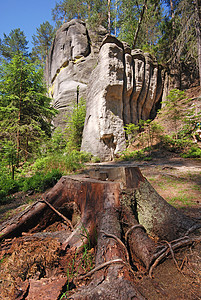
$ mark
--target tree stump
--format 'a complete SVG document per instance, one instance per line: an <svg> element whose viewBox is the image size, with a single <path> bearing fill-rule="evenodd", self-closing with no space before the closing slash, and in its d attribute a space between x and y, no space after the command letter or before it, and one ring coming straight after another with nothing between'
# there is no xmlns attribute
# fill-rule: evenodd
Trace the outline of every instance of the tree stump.
<svg viewBox="0 0 201 300"><path fill-rule="evenodd" d="M44 200L52 205L56 210L63 206L68 207L66 216L72 221L77 215L77 223L72 226L63 238L60 249L65 253L73 249L78 249L89 240L91 244L96 245L95 268L87 274L77 278L78 283L89 277L92 281L71 295L71 299L144 299L137 290L133 282L133 270L136 260L145 270L149 271L157 258L167 250L161 250L158 256L156 252L157 240L165 239L169 243L173 240L182 238L187 233L198 226L195 222L170 205L156 192L137 167L100 167L78 175L70 176L63 176L53 188L44 196ZM25 211L13 219L3 224L0 229L0 240L17 236L38 224L41 229L53 222L58 217L52 209L45 203L39 201L31 206ZM88 235L83 236L83 229Z"/></svg>

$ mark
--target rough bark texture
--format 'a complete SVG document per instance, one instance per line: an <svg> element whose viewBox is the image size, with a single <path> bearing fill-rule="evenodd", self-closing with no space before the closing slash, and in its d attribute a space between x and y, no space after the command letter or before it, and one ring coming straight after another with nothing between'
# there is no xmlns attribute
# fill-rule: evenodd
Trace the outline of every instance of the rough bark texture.
<svg viewBox="0 0 201 300"><path fill-rule="evenodd" d="M44 199L53 205L57 209L64 206L74 208L68 211L68 216L73 222L73 215L79 211L80 215L71 234L70 230L62 232L61 247L64 254L77 249L89 240L97 248L95 259L95 269L83 276L77 278L79 283L88 278L92 280L88 285L83 286L71 295L71 299L144 299L135 287L132 268L137 268L141 264L148 270L151 265L156 249L156 245L146 232L163 239L170 239L178 237L195 224L192 220L186 217L171 206L155 192L148 182L142 175L139 168L126 167L109 168L105 167L91 170L79 175L62 177L52 190L45 195ZM38 228L43 228L55 221L57 215L45 203L39 202L29 207L24 213L1 226L0 239L15 236L32 227L38 222ZM30 281L30 295L27 289L29 300L34 294L35 285L43 296L43 281ZM65 280L57 278L55 296L58 292ZM52 288L51 279L46 283ZM83 237L83 229L87 236Z"/></svg>

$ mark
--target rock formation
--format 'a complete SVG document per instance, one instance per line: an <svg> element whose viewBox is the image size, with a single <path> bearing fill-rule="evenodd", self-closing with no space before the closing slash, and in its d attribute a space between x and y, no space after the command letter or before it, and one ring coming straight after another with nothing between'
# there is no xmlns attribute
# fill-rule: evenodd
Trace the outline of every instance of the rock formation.
<svg viewBox="0 0 201 300"><path fill-rule="evenodd" d="M64 115L70 110L72 102L76 100L78 87L79 85L79 97L83 96L87 102L87 111L83 135L82 150L89 152L103 160L111 160L119 152L125 149L126 145L124 126L129 123L137 123L141 119L154 118L158 104L161 100L163 87L163 78L161 68L150 54L144 53L140 50L131 50L126 43L123 43L114 37L106 35L106 30L102 27L98 28L97 32L87 29L86 24L80 20L72 20L64 25L58 30L51 49L48 60L46 70L46 76L49 87L49 92L53 98L53 106L60 111L54 122L55 127L64 127Z"/></svg>
<svg viewBox="0 0 201 300"><path fill-rule="evenodd" d="M87 111L83 135L82 150L89 152L103 160L112 160L116 154L124 150L126 146L126 142L124 129L124 125L131 123L137 123L141 119L145 120L155 116L157 105L161 99L163 87L163 80L161 68L150 54L144 53L140 50L131 50L126 44L111 36L107 36L103 41L100 51L98 65L92 72L88 86L87 99Z"/></svg>
<svg viewBox="0 0 201 300"><path fill-rule="evenodd" d="M59 125L62 129L65 125L64 118L69 111L73 102L76 101L77 95L77 89L79 85L79 96L86 98L86 90L92 70L96 67L98 54L101 43L107 32L105 28L99 26L96 31L87 28L85 22L78 20L72 20L62 25L62 26L57 32L48 57L46 65L46 79L48 86L50 95L53 99L52 105L60 112L54 120L54 124L57 128Z"/></svg>

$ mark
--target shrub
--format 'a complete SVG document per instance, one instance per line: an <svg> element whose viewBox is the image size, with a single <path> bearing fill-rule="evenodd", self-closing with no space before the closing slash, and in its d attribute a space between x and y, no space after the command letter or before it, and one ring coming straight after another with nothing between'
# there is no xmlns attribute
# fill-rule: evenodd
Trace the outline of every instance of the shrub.
<svg viewBox="0 0 201 300"><path fill-rule="evenodd" d="M11 178L9 170L5 166L1 164L0 167L0 203L4 202L6 197L11 194L17 192L19 189L19 185L17 181Z"/></svg>
<svg viewBox="0 0 201 300"><path fill-rule="evenodd" d="M122 152L122 154L120 158L120 159L127 160L133 159L134 160L146 160L150 158L147 158L146 153L145 155L145 150L143 149L141 150L136 150L131 152L127 151Z"/></svg>
<svg viewBox="0 0 201 300"><path fill-rule="evenodd" d="M37 192L42 192L51 187L55 185L57 181L61 178L62 174L59 170L56 169L49 172L46 174L45 174L42 172L38 172L31 177L24 180L23 187L22 186L23 191L33 190Z"/></svg>
<svg viewBox="0 0 201 300"><path fill-rule="evenodd" d="M37 159L32 167L33 171L42 171L46 173L47 172L52 170L53 169L57 169L64 174L71 172L83 167L85 162L89 162L91 158L91 154L76 150L70 151L67 150L65 153L51 154L43 158Z"/></svg>
<svg viewBox="0 0 201 300"><path fill-rule="evenodd" d="M82 139L82 135L84 127L85 118L86 114L86 102L82 97L78 105L74 104L71 115L67 117L67 126L65 131L67 135L68 143L68 148L71 149L80 150Z"/></svg>
<svg viewBox="0 0 201 300"><path fill-rule="evenodd" d="M188 151L188 152L182 155L182 157L187 158L201 158L201 150L200 148L196 146L192 146Z"/></svg>

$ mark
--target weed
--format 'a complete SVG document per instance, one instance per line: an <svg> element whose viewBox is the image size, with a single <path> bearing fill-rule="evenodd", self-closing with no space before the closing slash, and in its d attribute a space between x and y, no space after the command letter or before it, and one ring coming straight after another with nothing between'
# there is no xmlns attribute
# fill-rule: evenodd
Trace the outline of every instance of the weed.
<svg viewBox="0 0 201 300"><path fill-rule="evenodd" d="M63 299L68 299L69 295L69 291L71 290L72 282L73 278L75 278L78 276L80 269L83 269L85 273L86 272L90 269L94 268L93 267L93 257L90 250L91 248L91 244L89 234L85 227L83 225L82 227L82 231L81 235L88 240L85 244L83 239L83 245L75 252L74 257L69 264L67 270L67 282L66 291L61 295L60 300ZM82 253L80 258L79 256L80 250Z"/></svg>

